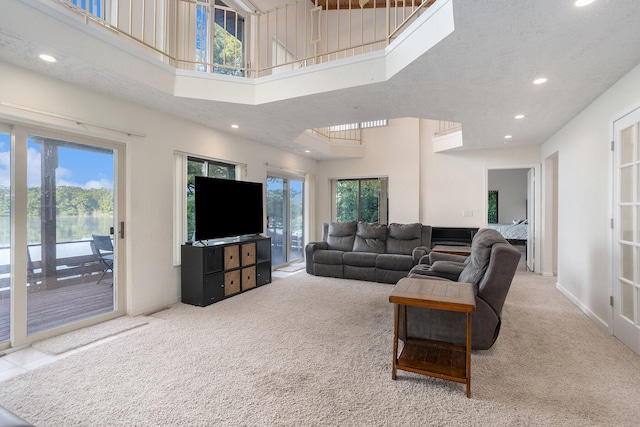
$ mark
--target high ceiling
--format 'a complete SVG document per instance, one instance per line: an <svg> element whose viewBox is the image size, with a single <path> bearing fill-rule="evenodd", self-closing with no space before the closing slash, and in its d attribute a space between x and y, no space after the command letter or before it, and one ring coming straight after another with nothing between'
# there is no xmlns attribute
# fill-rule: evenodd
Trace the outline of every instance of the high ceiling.
<svg viewBox="0 0 640 427"><path fill-rule="evenodd" d="M505 134L513 135L510 146L540 144L545 141L640 62L640 2L636 0L601 0L582 8L575 7L572 0L453 0L455 31L392 77L381 82L254 105L176 97L158 89L159 83L142 67L129 67L126 73L111 65L115 61L128 61L135 56L132 49L116 51L106 43L94 43L89 50L82 32L27 6L47 9L52 2L48 0L1 0L0 5L0 60L190 120L228 133L230 121L243 123L238 132L242 137L302 153L301 147L293 141L306 129L367 120L417 117L462 122L465 149L478 149L505 146ZM53 51L64 59L54 66L39 61L36 55L46 50ZM533 80L541 75L549 79L544 85L533 85ZM525 114L524 120L513 119L516 114ZM260 8L259 0L251 2Z"/></svg>

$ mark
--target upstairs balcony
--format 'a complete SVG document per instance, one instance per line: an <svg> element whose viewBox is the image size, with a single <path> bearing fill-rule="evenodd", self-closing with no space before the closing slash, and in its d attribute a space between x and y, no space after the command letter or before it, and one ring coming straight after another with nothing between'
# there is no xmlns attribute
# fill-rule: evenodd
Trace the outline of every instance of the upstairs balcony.
<svg viewBox="0 0 640 427"><path fill-rule="evenodd" d="M48 6L50 14L78 29L86 28L86 32L137 59L140 66L97 60L111 72L125 73L127 78L180 99L221 102L233 109L242 106L264 106L281 101L387 81L454 31L452 1L446 0L295 0L262 11L254 4L273 0L151 0L32 0ZM278 133L289 146L318 158L351 158L365 156L359 129L335 129L349 124L334 113L332 118L318 117L324 128L303 127L297 122ZM360 115L359 120L395 118ZM87 51L84 47L74 52L80 55Z"/></svg>
<svg viewBox="0 0 640 427"><path fill-rule="evenodd" d="M320 64L384 49L409 25L436 1L428 0L294 0L263 11L247 0L50 0L82 16L88 25L96 24L125 37L137 46L175 68L236 76L257 78ZM266 0L252 0L265 4Z"/></svg>

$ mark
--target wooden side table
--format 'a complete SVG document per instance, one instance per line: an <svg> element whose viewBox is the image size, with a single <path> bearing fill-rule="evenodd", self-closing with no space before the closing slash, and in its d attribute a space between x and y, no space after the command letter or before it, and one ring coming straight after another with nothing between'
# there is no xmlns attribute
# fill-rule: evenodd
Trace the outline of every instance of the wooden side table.
<svg viewBox="0 0 640 427"><path fill-rule="evenodd" d="M395 380L397 369L466 384L466 395L470 398L470 384L471 314L475 309L475 297L472 284L439 280L415 278L403 278L396 285L389 297L389 301L394 304L394 341L392 373L392 379ZM466 346L443 342L407 336L407 317L406 310L407 306L421 307L467 313ZM404 330L403 336L404 346L398 357L398 333L401 310L403 312Z"/></svg>

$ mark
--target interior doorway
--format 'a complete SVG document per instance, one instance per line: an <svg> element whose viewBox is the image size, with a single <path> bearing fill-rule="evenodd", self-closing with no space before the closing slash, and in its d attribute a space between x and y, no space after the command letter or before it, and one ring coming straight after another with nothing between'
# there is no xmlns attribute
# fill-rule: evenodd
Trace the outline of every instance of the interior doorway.
<svg viewBox="0 0 640 427"><path fill-rule="evenodd" d="M526 167L509 167L489 169L487 173L487 227L495 229L501 233L504 238L523 252L527 267L531 272L536 270L536 257L535 236L537 212L537 175L536 166L528 166Z"/></svg>

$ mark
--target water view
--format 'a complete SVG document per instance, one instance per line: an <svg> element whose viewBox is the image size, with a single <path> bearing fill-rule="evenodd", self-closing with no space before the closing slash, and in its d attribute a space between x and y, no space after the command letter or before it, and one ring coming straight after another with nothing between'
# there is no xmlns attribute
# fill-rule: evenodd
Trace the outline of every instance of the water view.
<svg viewBox="0 0 640 427"><path fill-rule="evenodd" d="M113 217L105 215L100 216L58 216L56 220L57 224L56 241L60 243L82 240L92 240L92 234L109 234L111 226L113 228ZM39 217L31 217L27 217L28 239L28 245L39 244L41 240L40 236L41 222ZM10 216L0 216L0 247L6 247L10 245Z"/></svg>
<svg viewBox="0 0 640 427"><path fill-rule="evenodd" d="M66 245L59 245L58 250L58 256L62 258L92 253L88 243L92 238L92 234L103 234L108 235L113 224L113 217L105 215L103 216L57 216L57 228L56 239L58 243L62 243L82 241L86 241L86 244ZM9 216L0 216L0 266L10 264L9 248L10 242L10 220ZM40 236L41 223L39 217L27 217L28 229L28 245L39 245L41 241ZM30 250L31 259L35 261L40 259L40 248L32 246Z"/></svg>

